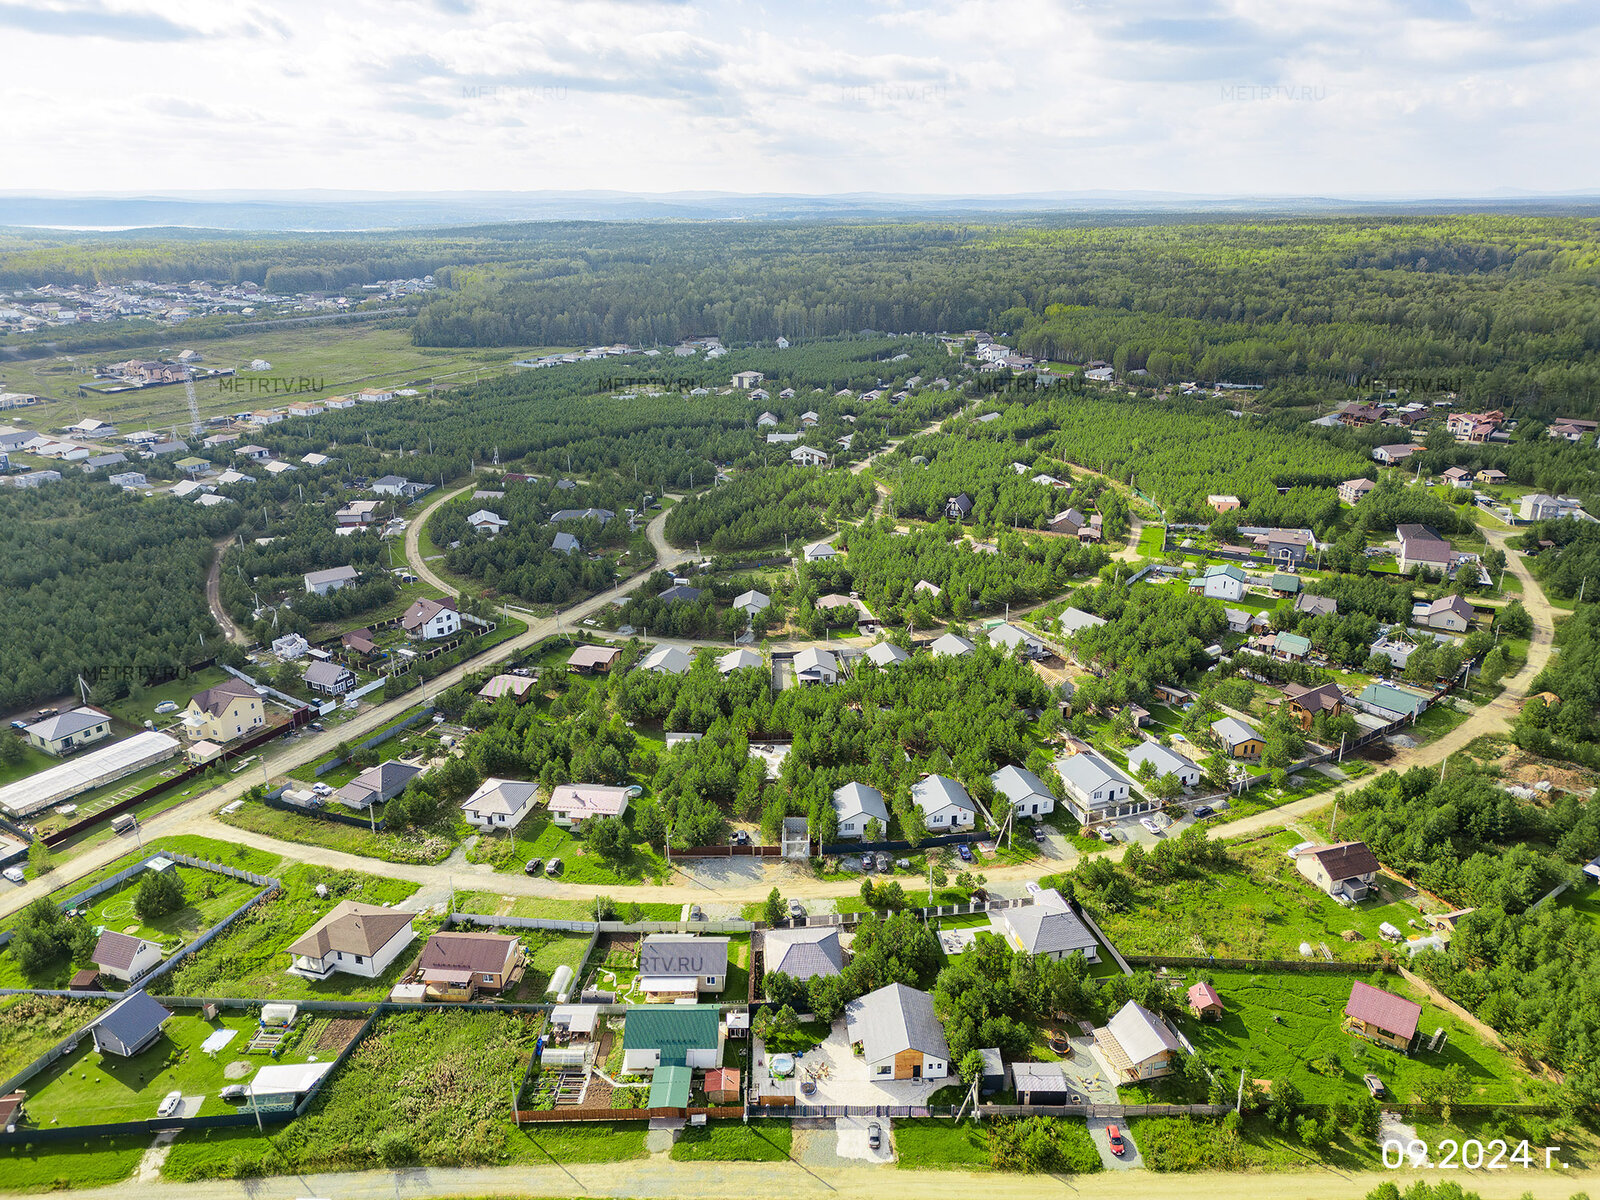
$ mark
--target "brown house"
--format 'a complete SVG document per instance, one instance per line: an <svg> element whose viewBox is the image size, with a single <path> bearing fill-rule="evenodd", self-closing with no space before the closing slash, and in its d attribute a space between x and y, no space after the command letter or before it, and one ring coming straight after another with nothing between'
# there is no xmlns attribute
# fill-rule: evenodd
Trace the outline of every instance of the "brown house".
<svg viewBox="0 0 1600 1200"><path fill-rule="evenodd" d="M573 653L568 662L568 672L582 674L595 674L609 672L621 652L619 648L610 646L580 646Z"/></svg>
<svg viewBox="0 0 1600 1200"><path fill-rule="evenodd" d="M1305 847L1294 859L1297 870L1327 894L1336 898L1343 896L1353 901L1364 900L1380 869L1380 864L1371 850L1363 842L1353 841L1327 845Z"/></svg>
<svg viewBox="0 0 1600 1200"><path fill-rule="evenodd" d="M478 992L500 992L520 980L522 972L522 949L517 937L483 932L442 931L432 935L425 944L417 964L418 978L425 986L428 1000L471 1000Z"/></svg>
<svg viewBox="0 0 1600 1200"><path fill-rule="evenodd" d="M1294 683L1285 684L1283 690L1288 711L1297 721L1303 731L1309 731L1318 713L1326 712L1331 716L1338 716L1342 711L1343 694L1336 683L1330 682L1314 688Z"/></svg>
<svg viewBox="0 0 1600 1200"><path fill-rule="evenodd" d="M1190 987L1187 992L1187 1001L1190 1011L1198 1018L1208 1020L1220 1020L1223 1014L1223 1005L1220 997L1211 984L1201 981Z"/></svg>
<svg viewBox="0 0 1600 1200"><path fill-rule="evenodd" d="M1415 1038L1422 1010L1420 1005L1381 989L1356 981L1344 1011L1343 1027L1346 1031L1374 1042L1404 1052L1408 1051Z"/></svg>

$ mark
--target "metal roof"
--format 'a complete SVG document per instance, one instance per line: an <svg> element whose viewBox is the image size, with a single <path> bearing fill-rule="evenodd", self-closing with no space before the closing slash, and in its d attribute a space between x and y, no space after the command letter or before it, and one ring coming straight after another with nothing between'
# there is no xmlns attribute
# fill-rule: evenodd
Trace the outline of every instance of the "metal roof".
<svg viewBox="0 0 1600 1200"><path fill-rule="evenodd" d="M935 1014L931 995L897 982L870 993L846 1005L847 1035L851 1042L861 1042L868 1063L879 1062L906 1050L914 1050L937 1058L948 1059L949 1049L942 1028Z"/></svg>

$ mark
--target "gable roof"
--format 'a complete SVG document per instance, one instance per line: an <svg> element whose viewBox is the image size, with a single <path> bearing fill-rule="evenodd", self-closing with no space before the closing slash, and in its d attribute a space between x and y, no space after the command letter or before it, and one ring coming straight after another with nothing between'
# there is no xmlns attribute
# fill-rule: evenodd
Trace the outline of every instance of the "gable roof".
<svg viewBox="0 0 1600 1200"><path fill-rule="evenodd" d="M519 939L513 936L485 932L441 931L431 935L423 948L417 964L420 969L469 971L475 974L503 972L510 969L520 948Z"/></svg>
<svg viewBox="0 0 1600 1200"><path fill-rule="evenodd" d="M569 666L579 668L591 668L609 665L621 654L620 648L612 646L584 645L574 650L568 662Z"/></svg>
<svg viewBox="0 0 1600 1200"><path fill-rule="evenodd" d="M1356 697L1360 701L1408 716L1421 712L1425 707L1424 697L1387 685L1374 683L1369 685Z"/></svg>
<svg viewBox="0 0 1600 1200"><path fill-rule="evenodd" d="M1202 1009L1212 1005L1221 1006L1222 1002L1220 997L1212 985L1204 981L1199 981L1187 990L1187 999L1190 1005L1198 1009Z"/></svg>
<svg viewBox="0 0 1600 1200"><path fill-rule="evenodd" d="M878 1062L907 1050L913 1050L937 1058L948 1059L949 1049L941 1026L935 1014L931 995L899 983L894 983L869 993L846 1005L847 1035L850 1042L861 1042L868 1062Z"/></svg>
<svg viewBox="0 0 1600 1200"><path fill-rule="evenodd" d="M889 820L889 812L882 794L878 789L853 780L834 790L832 800L835 811L841 819L858 813L870 818L875 817L887 828Z"/></svg>
<svg viewBox="0 0 1600 1200"><path fill-rule="evenodd" d="M1134 1001L1129 1001L1108 1023L1108 1029L1131 1062L1136 1065L1165 1052L1179 1049L1179 1044L1169 1028L1161 1019Z"/></svg>
<svg viewBox="0 0 1600 1200"><path fill-rule="evenodd" d="M1147 761L1152 764L1158 775L1173 774L1188 770L1197 770L1197 764L1158 742L1146 741L1129 751L1127 758L1129 769L1136 773L1141 765Z"/></svg>
<svg viewBox="0 0 1600 1200"><path fill-rule="evenodd" d="M1102 626L1107 623L1105 619L1073 607L1069 607L1063 611L1059 618L1059 623L1064 633L1071 634L1088 627Z"/></svg>
<svg viewBox="0 0 1600 1200"><path fill-rule="evenodd" d="M110 721L110 716L91 707L80 707L27 726L25 732L46 741L53 741L78 734Z"/></svg>
<svg viewBox="0 0 1600 1200"><path fill-rule="evenodd" d="M1057 772L1068 787L1076 790L1086 797L1109 785L1131 786L1131 782L1106 760L1092 750L1085 750L1076 754L1066 755L1056 761Z"/></svg>
<svg viewBox="0 0 1600 1200"><path fill-rule="evenodd" d="M153 946L159 951L159 944L118 932L108 930L100 935L90 959L96 966L127 971L145 946Z"/></svg>
<svg viewBox="0 0 1600 1200"><path fill-rule="evenodd" d="M1351 994L1343 1012L1346 1016L1372 1024L1389 1033L1408 1040L1415 1035L1422 1011L1420 1005L1397 995L1358 981L1353 981Z"/></svg>
<svg viewBox="0 0 1600 1200"><path fill-rule="evenodd" d="M141 989L129 995L110 1009L94 1022L93 1027L103 1028L125 1046L138 1046L174 1014Z"/></svg>
<svg viewBox="0 0 1600 1200"><path fill-rule="evenodd" d="M333 951L370 956L410 926L415 914L352 901L342 901L287 948L289 954L321 959Z"/></svg>
<svg viewBox="0 0 1600 1200"><path fill-rule="evenodd" d="M996 791L1014 803L1024 800L1033 795L1039 795L1053 798L1053 794L1040 778L1029 770L1009 764L990 775L990 780Z"/></svg>
<svg viewBox="0 0 1600 1200"><path fill-rule="evenodd" d="M1211 729L1230 746L1253 740L1261 741L1261 735L1244 722L1232 717L1223 717L1212 723Z"/></svg>
<svg viewBox="0 0 1600 1200"><path fill-rule="evenodd" d="M1220 564L1207 567L1204 573L1206 579L1225 576L1233 579L1242 584L1247 582L1246 573L1238 566L1231 564Z"/></svg>
<svg viewBox="0 0 1600 1200"><path fill-rule="evenodd" d="M975 813L976 809L966 790L958 781L946 776L934 774L925 777L914 784L911 790L911 799L918 809L927 815L951 807Z"/></svg>
<svg viewBox="0 0 1600 1200"><path fill-rule="evenodd" d="M1320 846L1314 846L1302 851L1302 855L1316 859L1332 881L1337 882L1378 872L1380 865L1374 854L1364 842L1352 841Z"/></svg>
<svg viewBox="0 0 1600 1200"><path fill-rule="evenodd" d="M764 968L767 973L780 972L800 980L808 980L817 975L840 975L844 964L843 952L837 929L829 927L807 927L790 930L769 930L763 936Z"/></svg>
<svg viewBox="0 0 1600 1200"><path fill-rule="evenodd" d="M1337 600L1333 597L1318 596L1303 592L1295 597L1294 611L1316 615L1337 614Z"/></svg>
<svg viewBox="0 0 1600 1200"><path fill-rule="evenodd" d="M334 582L348 582L358 578L358 571L352 566L347 565L309 572L304 575L304 581L309 587Z"/></svg>
<svg viewBox="0 0 1600 1200"><path fill-rule="evenodd" d="M719 1044L719 1009L714 1005L692 1005L660 1004L629 1006L622 1033L624 1049L654 1049L659 1051L661 1066L684 1066L688 1049L713 1049Z"/></svg>
<svg viewBox="0 0 1600 1200"><path fill-rule="evenodd" d="M643 939L637 973L641 977L694 977L727 975L729 955L729 938L703 937L692 934L650 934Z"/></svg>
<svg viewBox="0 0 1600 1200"><path fill-rule="evenodd" d="M958 635L947 632L934 641L930 647L932 653L939 656L964 656L972 653L975 648L973 643L967 639Z"/></svg>
<svg viewBox="0 0 1600 1200"><path fill-rule="evenodd" d="M1331 711L1343 703L1343 694L1336 682L1329 682L1313 687L1291 682L1284 685L1283 690L1285 696L1310 712Z"/></svg>
<svg viewBox="0 0 1600 1200"><path fill-rule="evenodd" d="M455 601L449 597L442 600L425 597L414 602L402 617L402 627L409 631L421 628L436 616L445 611L457 611Z"/></svg>
<svg viewBox="0 0 1600 1200"><path fill-rule="evenodd" d="M258 696L252 688L240 680L231 678L194 695L191 700L192 706L210 715L215 716L223 714L235 699L257 700Z"/></svg>
<svg viewBox="0 0 1600 1200"><path fill-rule="evenodd" d="M1456 594L1433 601L1426 609L1427 615L1431 617L1446 612L1452 612L1470 622L1475 617L1475 612L1471 604L1463 597Z"/></svg>
<svg viewBox="0 0 1600 1200"><path fill-rule="evenodd" d="M902 648L890 642L880 642L868 649L865 656L877 666L882 667L904 661L910 657L909 653Z"/></svg>
<svg viewBox="0 0 1600 1200"><path fill-rule="evenodd" d="M317 684L328 686L336 685L352 674L349 669L340 664L329 661L315 661L307 665L304 675L304 680L308 685Z"/></svg>

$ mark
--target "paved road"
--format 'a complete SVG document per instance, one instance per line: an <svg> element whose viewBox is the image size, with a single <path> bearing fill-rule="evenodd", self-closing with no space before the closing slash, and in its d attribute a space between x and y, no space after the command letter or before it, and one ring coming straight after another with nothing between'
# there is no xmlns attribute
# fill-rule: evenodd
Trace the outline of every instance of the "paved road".
<svg viewBox="0 0 1600 1200"><path fill-rule="evenodd" d="M1035 1200L1091 1194L1118 1200L1144 1200L1165 1195L1198 1200L1234 1200L1245 1191L1255 1200L1352 1200L1388 1182L1404 1187L1423 1175L1409 1171L1345 1172L1329 1169L1300 1173L1236 1175L1218 1172L1177 1175L1167 1179L1142 1171L1103 1173L1090 1179L1023 1174L896 1170L873 1164L808 1167L799 1163L675 1162L662 1155L623 1163L420 1169L312 1175L189 1184L130 1182L72 1193L83 1200L290 1200L295 1197L329 1197L338 1200L428 1200L435 1197L486 1196L571 1196L680 1198L684 1200L788 1200L800 1194L839 1200L970 1200L975 1194L1000 1200ZM1452 1179L1488 1200L1508 1200L1525 1195L1541 1200L1565 1200L1576 1192L1600 1188L1600 1171L1525 1170L1434 1173L1434 1180Z"/></svg>

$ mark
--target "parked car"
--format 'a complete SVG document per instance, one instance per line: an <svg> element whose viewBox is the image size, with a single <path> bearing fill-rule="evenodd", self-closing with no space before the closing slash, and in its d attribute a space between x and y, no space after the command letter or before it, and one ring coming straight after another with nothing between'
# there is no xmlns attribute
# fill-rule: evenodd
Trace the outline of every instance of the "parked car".
<svg viewBox="0 0 1600 1200"><path fill-rule="evenodd" d="M1026 881L1025 888L1030 896L1035 896L1039 895L1042 889L1038 883L1033 881Z"/></svg>
<svg viewBox="0 0 1600 1200"><path fill-rule="evenodd" d="M561 874L564 868L562 861L558 856L549 860L545 867L545 872L546 876L553 877Z"/></svg>
<svg viewBox="0 0 1600 1200"><path fill-rule="evenodd" d="M25 882L25 874L23 868L19 865L15 865L7 868L3 871L4 878L19 885Z"/></svg>
<svg viewBox="0 0 1600 1200"><path fill-rule="evenodd" d="M889 872L891 869L891 860L888 854L880 851L876 856L876 864L878 872Z"/></svg>
<svg viewBox="0 0 1600 1200"><path fill-rule="evenodd" d="M787 905L788 914L791 919L800 919L806 917L806 910L799 900L790 898Z"/></svg>
<svg viewBox="0 0 1600 1200"><path fill-rule="evenodd" d="M312 790L316 795L323 796L327 796L332 795L334 790L331 786L324 783L319 782L312 785Z"/></svg>
<svg viewBox="0 0 1600 1200"><path fill-rule="evenodd" d="M247 1097L251 1092L248 1084L231 1084L222 1088L219 1094L220 1098L227 1101L241 1100Z"/></svg>
<svg viewBox="0 0 1600 1200"><path fill-rule="evenodd" d="M1203 819L1213 816L1215 811L1210 805L1201 805L1194 809L1192 815L1196 819Z"/></svg>
<svg viewBox="0 0 1600 1200"><path fill-rule="evenodd" d="M867 1130L868 1144L870 1149L876 1150L881 1148L882 1142L882 1131L881 1126L877 1121L869 1123Z"/></svg>
<svg viewBox="0 0 1600 1200"><path fill-rule="evenodd" d="M868 874L873 873L875 866L875 859L873 854L869 853L863 853L861 860L861 869L863 873Z"/></svg>
<svg viewBox="0 0 1600 1200"><path fill-rule="evenodd" d="M1117 842L1118 839L1114 830L1106 826L1099 831L1099 836L1103 842L1110 844Z"/></svg>
<svg viewBox="0 0 1600 1200"><path fill-rule="evenodd" d="M1043 844L1046 840L1046 830L1043 824L1035 823L1032 827L1032 837L1036 844Z"/></svg>
<svg viewBox="0 0 1600 1200"><path fill-rule="evenodd" d="M909 870L911 866L910 860L906 858L900 858L895 860L895 865L900 869Z"/></svg>
<svg viewBox="0 0 1600 1200"><path fill-rule="evenodd" d="M693 921L700 920L707 920L706 916L701 908L698 904L691 904L689 914L689 920Z"/></svg>
<svg viewBox="0 0 1600 1200"><path fill-rule="evenodd" d="M729 841L730 845L746 845L750 843L750 838L748 832L743 830L739 830L729 834Z"/></svg>
<svg viewBox="0 0 1600 1200"><path fill-rule="evenodd" d="M1120 1157L1124 1155L1126 1150L1126 1145L1119 1127L1111 1124L1107 1129L1109 1148L1113 1154Z"/></svg>
<svg viewBox="0 0 1600 1200"><path fill-rule="evenodd" d="M1162 830L1152 817L1140 817L1140 824L1150 832L1159 835Z"/></svg>
<svg viewBox="0 0 1600 1200"><path fill-rule="evenodd" d="M11 728L18 730L25 730L29 726L27 722L20 720L14 720L10 722Z"/></svg>
<svg viewBox="0 0 1600 1200"><path fill-rule="evenodd" d="M970 863L975 859L969 845L965 843L960 843L957 847L957 852L962 861Z"/></svg>
<svg viewBox="0 0 1600 1200"><path fill-rule="evenodd" d="M59 709L52 707L38 709L38 718L42 720L59 715Z"/></svg>
<svg viewBox="0 0 1600 1200"><path fill-rule="evenodd" d="M536 876L543 870L544 864L542 857L535 857L527 861L524 869L525 875L532 876Z"/></svg>
<svg viewBox="0 0 1600 1200"><path fill-rule="evenodd" d="M1363 1076L1363 1082L1373 1097L1380 1098L1384 1096L1386 1090L1383 1082L1376 1074L1368 1073Z"/></svg>
<svg viewBox="0 0 1600 1200"><path fill-rule="evenodd" d="M183 1097L181 1092L175 1090L166 1094L159 1106L156 1115L160 1117L167 1117L176 1113L181 1106Z"/></svg>

